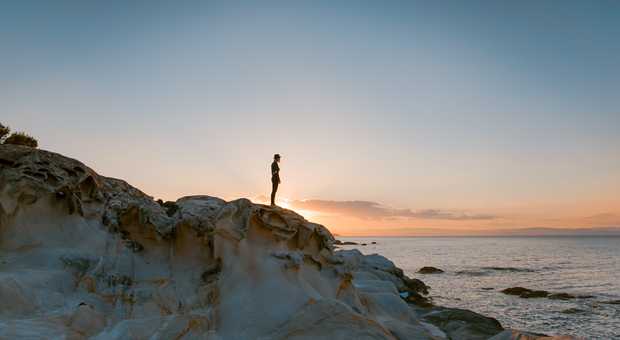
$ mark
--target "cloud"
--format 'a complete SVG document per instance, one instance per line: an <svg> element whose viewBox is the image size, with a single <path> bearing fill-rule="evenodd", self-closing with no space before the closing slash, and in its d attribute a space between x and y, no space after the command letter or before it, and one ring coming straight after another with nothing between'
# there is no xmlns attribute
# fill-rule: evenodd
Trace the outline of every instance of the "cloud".
<svg viewBox="0 0 620 340"><path fill-rule="evenodd" d="M600 213L595 215L584 217L583 220L592 225L607 226L620 226L620 216L616 214L612 213Z"/></svg>
<svg viewBox="0 0 620 340"><path fill-rule="evenodd" d="M355 217L363 219L425 219L448 220L489 220L497 218L497 216L485 214L471 214L463 212L434 209L410 210L412 209L397 209L384 206L379 203L370 201L343 201L321 200L297 200L290 203L292 208L297 209L316 211L331 214L343 215Z"/></svg>

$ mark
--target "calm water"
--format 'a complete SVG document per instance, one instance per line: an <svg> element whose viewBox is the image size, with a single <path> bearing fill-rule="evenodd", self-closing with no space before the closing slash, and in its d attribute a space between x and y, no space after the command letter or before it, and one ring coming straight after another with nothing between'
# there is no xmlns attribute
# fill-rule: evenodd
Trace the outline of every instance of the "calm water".
<svg viewBox="0 0 620 340"><path fill-rule="evenodd" d="M365 242L368 246L342 246L343 249L357 248L365 254L378 253L390 259L410 276L421 279L432 287L431 296L438 305L466 308L496 318L506 327L542 332L549 334L569 334L594 339L620 339L620 305L605 304L600 302L620 299L620 237L456 237L418 238L365 238L341 237L343 241ZM563 301L545 299L523 299L502 294L499 290L515 286L581 295L591 295L595 297ZM421 266L433 266L443 269L446 273L431 275L415 274Z"/></svg>

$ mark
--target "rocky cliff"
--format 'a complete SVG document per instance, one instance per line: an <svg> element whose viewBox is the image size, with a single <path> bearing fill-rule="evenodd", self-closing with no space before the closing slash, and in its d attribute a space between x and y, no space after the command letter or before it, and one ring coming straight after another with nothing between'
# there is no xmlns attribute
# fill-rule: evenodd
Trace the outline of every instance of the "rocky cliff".
<svg viewBox="0 0 620 340"><path fill-rule="evenodd" d="M162 204L121 180L101 176L80 162L51 152L18 146L0 145L0 339L54 338L73 339L360 339L510 339L527 335L503 330L498 321L468 311L432 306L424 296L428 288L423 282L409 278L389 260L379 255L364 256L358 251L334 251L334 238L325 227L308 221L293 211L254 204L245 198L229 202L211 196L193 196Z"/></svg>

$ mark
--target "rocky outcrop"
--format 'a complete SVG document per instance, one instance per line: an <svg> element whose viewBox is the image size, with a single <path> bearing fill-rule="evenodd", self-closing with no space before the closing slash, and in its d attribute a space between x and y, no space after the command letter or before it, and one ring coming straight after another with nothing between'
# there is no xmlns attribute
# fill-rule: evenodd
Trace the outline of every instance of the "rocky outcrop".
<svg viewBox="0 0 620 340"><path fill-rule="evenodd" d="M245 198L228 202L212 196L188 196L174 202L157 201L122 180L102 176L78 161L50 152L20 146L0 145L0 322L0 339L42 338L95 339L338 339L481 339L504 333L496 320L468 311L434 306L427 296L430 288L420 280L409 277L391 261L380 255L363 255L357 249L334 251L335 238L324 226L310 222L291 210L255 204Z"/></svg>
<svg viewBox="0 0 620 340"><path fill-rule="evenodd" d="M158 202L121 180L101 176L80 162L54 153L23 147L2 145L0 149L0 303L0 339L28 337L118 339L178 338L189 339L299 339L321 338L346 339L446 339L444 331L421 319L416 306L406 301L431 304L427 298L428 288L422 281L409 278L390 261L379 255L364 256L356 250L333 251L334 238L325 227L308 221L291 210L254 204L245 198L229 202L211 196L190 196L171 202Z"/></svg>

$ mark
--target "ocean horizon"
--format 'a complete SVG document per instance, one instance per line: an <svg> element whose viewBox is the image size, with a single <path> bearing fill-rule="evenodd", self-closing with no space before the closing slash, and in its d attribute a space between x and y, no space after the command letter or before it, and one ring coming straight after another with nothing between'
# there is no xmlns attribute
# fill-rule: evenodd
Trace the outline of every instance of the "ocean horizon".
<svg viewBox="0 0 620 340"><path fill-rule="evenodd" d="M620 238L620 234L613 234L609 235L601 234L591 234L559 235L408 235L404 236L384 235L353 236L342 235L334 234L335 237L345 239L363 239L386 238L542 238L552 238L557 237L562 238L564 237L569 238L590 237L597 238L595 237L608 238L610 237L615 238Z"/></svg>

